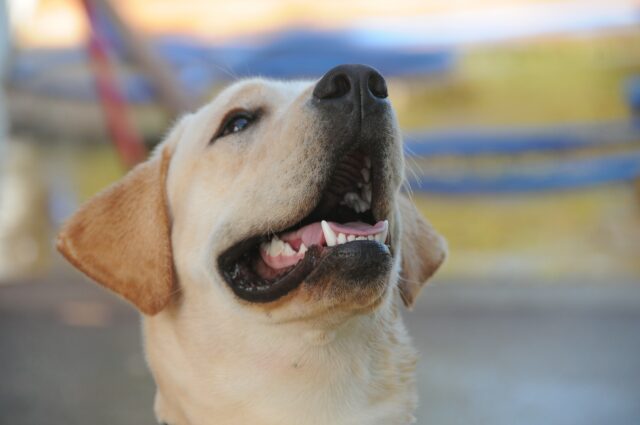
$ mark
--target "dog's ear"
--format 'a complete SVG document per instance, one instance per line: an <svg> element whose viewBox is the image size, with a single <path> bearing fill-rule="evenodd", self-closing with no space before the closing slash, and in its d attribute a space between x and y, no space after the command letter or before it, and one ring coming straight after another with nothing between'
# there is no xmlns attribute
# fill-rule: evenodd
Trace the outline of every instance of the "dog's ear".
<svg viewBox="0 0 640 425"><path fill-rule="evenodd" d="M399 207L401 239L401 270L399 284L400 295L404 303L408 308L412 307L421 289L428 280L437 270L446 258L447 252L446 242L416 208L412 201L402 193L399 197Z"/></svg>
<svg viewBox="0 0 640 425"><path fill-rule="evenodd" d="M91 199L65 223L58 236L57 248L73 265L100 284L124 297L146 315L153 315L161 311L169 302L176 288L170 236L170 220L166 196L166 177L170 160L169 147L165 147L162 152L131 170L125 177Z"/></svg>

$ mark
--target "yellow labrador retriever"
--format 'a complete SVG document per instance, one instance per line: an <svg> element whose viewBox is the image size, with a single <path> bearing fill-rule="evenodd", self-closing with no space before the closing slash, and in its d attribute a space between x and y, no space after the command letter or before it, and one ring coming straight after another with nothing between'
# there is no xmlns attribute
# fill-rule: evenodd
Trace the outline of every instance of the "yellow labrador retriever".
<svg viewBox="0 0 640 425"><path fill-rule="evenodd" d="M408 307L445 257L445 243L400 191L404 168L400 134L383 77L374 69L360 65L343 65L331 70L317 82L279 82L253 78L233 84L200 110L181 119L148 161L83 206L66 224L59 235L58 248L70 262L93 279L130 301L143 313L146 355L157 385L155 411L158 421L172 425L246 424L281 425L411 424L417 401L414 372L416 357L396 305L400 298Z"/></svg>

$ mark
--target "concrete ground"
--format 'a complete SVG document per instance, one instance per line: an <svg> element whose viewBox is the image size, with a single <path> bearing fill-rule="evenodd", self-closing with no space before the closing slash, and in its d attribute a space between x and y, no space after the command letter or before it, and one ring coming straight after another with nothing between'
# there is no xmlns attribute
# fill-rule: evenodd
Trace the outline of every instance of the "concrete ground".
<svg viewBox="0 0 640 425"><path fill-rule="evenodd" d="M409 327L421 354L419 373L420 397L419 424L436 425L480 424L497 425L577 425L640 424L640 284L631 282L557 283L526 283L438 282L425 290L415 311L406 315ZM127 305L66 269L39 281L0 287L0 425L110 425L153 424L152 407L153 385L142 358L138 317Z"/></svg>

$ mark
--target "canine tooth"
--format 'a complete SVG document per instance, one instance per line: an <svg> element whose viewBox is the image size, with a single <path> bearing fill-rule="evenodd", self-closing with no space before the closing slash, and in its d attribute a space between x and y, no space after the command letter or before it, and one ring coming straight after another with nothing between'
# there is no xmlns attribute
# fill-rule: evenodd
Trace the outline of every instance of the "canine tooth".
<svg viewBox="0 0 640 425"><path fill-rule="evenodd" d="M341 233L338 233L337 242L338 244L342 244L346 243L347 240L345 234Z"/></svg>
<svg viewBox="0 0 640 425"><path fill-rule="evenodd" d="M308 249L303 242L300 247L298 252L299 254L303 254L307 252L308 250Z"/></svg>
<svg viewBox="0 0 640 425"><path fill-rule="evenodd" d="M368 168L363 168L362 170L361 168L361 173L365 182L369 182L370 178L370 172Z"/></svg>
<svg viewBox="0 0 640 425"><path fill-rule="evenodd" d="M296 254L296 252L288 243L284 242L284 244L283 255L287 256L291 256Z"/></svg>
<svg viewBox="0 0 640 425"><path fill-rule="evenodd" d="M355 210L358 212L363 212L367 211L370 207L370 204L367 202L363 200L360 200L359 203L360 211Z"/></svg>
<svg viewBox="0 0 640 425"><path fill-rule="evenodd" d="M369 240L373 240L374 238L374 236L372 235L368 235L367 238Z"/></svg>
<svg viewBox="0 0 640 425"><path fill-rule="evenodd" d="M356 236L352 235L347 235L347 241L350 242L355 240L356 238Z"/></svg>
<svg viewBox="0 0 640 425"><path fill-rule="evenodd" d="M388 220L384 220L384 226L383 231L379 234L381 234L381 242L384 243L385 243L387 238L388 232L389 227Z"/></svg>
<svg viewBox="0 0 640 425"><path fill-rule="evenodd" d="M336 245L337 242L335 233L333 231L325 220L321 220L321 225L327 245L328 246L330 247Z"/></svg>

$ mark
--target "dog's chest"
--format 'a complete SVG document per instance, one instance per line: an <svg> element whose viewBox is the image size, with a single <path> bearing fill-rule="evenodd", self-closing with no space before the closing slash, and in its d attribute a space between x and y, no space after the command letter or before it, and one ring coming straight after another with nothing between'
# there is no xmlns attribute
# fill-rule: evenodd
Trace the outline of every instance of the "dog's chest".
<svg viewBox="0 0 640 425"><path fill-rule="evenodd" d="M283 341L278 350L256 350L249 348L228 351L221 357L208 359L179 350L154 356L155 350L148 346L149 359L158 385L158 397L156 408L159 418L173 425L239 424L250 423L265 425L295 425L390 424L407 424L415 405L414 365L415 359L402 326L387 335L366 336L371 340L364 342L355 337L336 341L333 334L321 332L306 332L294 343Z"/></svg>

